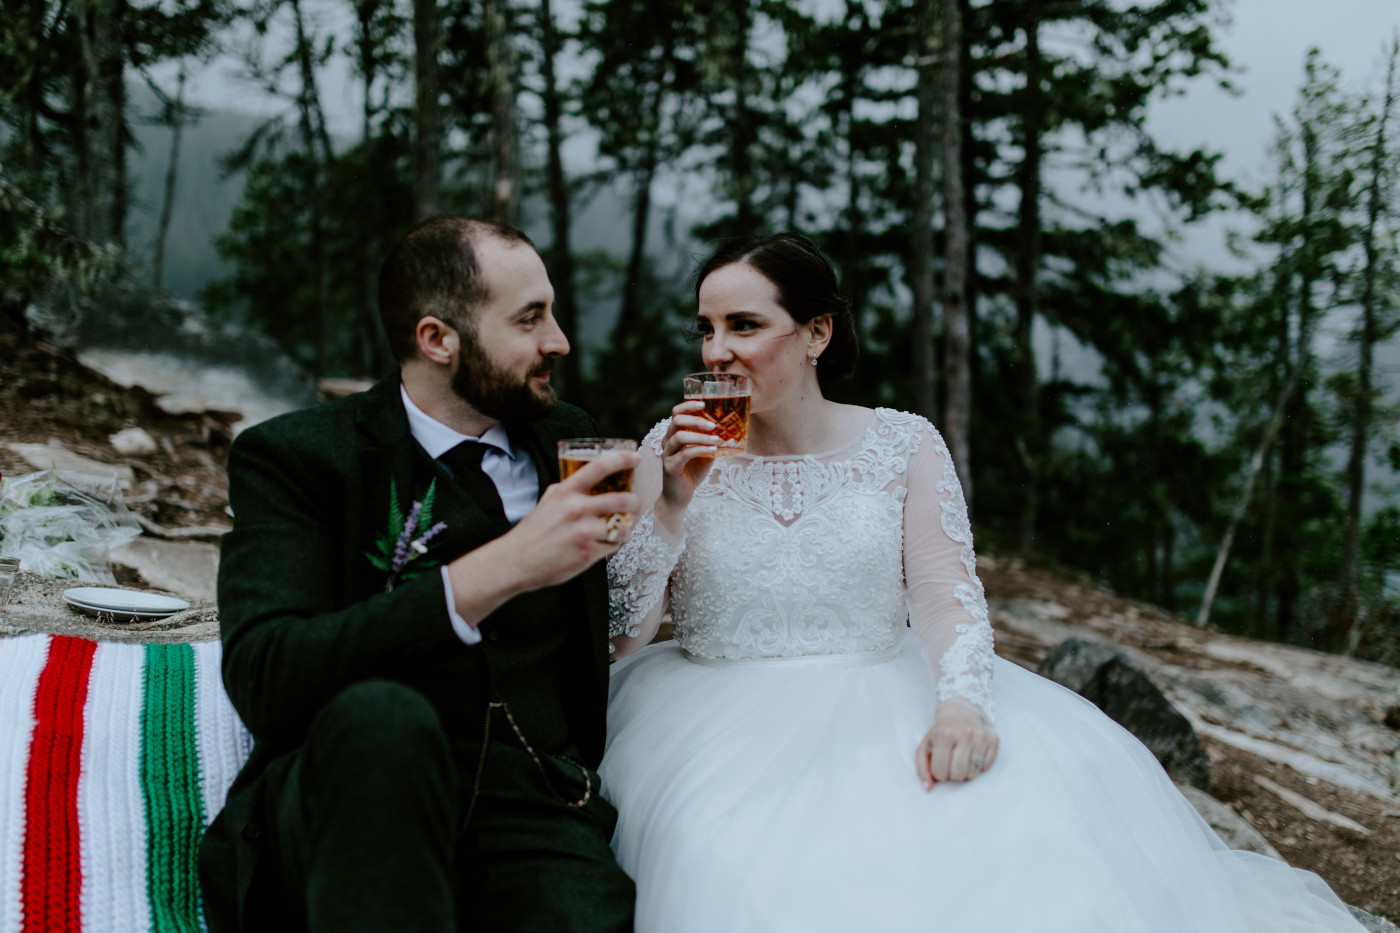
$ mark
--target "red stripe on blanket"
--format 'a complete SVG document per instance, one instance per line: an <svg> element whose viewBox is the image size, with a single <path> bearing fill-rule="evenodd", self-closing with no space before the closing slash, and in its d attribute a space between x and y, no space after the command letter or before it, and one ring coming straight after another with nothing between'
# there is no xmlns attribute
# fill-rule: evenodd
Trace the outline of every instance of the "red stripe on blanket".
<svg viewBox="0 0 1400 933"><path fill-rule="evenodd" d="M82 885L77 800L84 723L83 714L96 642L64 636L54 636L36 691L35 721L25 783L25 826L20 897L23 932L81 930L80 894Z"/></svg>

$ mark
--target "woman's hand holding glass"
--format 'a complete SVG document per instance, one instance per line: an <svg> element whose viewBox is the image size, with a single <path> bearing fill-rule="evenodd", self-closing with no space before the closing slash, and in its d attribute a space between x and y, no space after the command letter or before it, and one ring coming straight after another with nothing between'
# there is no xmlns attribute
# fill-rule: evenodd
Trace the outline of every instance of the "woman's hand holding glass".
<svg viewBox="0 0 1400 933"><path fill-rule="evenodd" d="M942 781L966 781L974 779L994 764L999 744L999 737L976 710L958 703L944 703L938 709L934 723L916 749L916 771L925 790L931 790L935 783Z"/></svg>
<svg viewBox="0 0 1400 933"><path fill-rule="evenodd" d="M663 510L675 516L683 514L690 502L695 490L708 472L717 452L717 440L713 422L699 415L705 408L704 402L699 400L685 400L673 407L670 424L662 440L663 480L661 498L657 505L659 519L665 520L661 514Z"/></svg>

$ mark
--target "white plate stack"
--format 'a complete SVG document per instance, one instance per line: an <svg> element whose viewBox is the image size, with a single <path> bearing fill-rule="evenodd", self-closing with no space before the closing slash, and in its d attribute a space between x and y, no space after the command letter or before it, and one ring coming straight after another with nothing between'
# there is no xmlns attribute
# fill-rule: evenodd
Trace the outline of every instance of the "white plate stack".
<svg viewBox="0 0 1400 933"><path fill-rule="evenodd" d="M88 614L118 621L135 621L165 618L189 608L188 602L172 597L137 591L98 587L78 587L65 590L62 596L63 601Z"/></svg>

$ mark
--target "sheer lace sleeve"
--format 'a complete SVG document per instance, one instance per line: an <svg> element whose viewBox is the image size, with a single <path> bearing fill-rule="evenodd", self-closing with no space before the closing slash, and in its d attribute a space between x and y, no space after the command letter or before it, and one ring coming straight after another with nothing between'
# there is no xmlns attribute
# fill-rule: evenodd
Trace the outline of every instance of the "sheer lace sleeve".
<svg viewBox="0 0 1400 933"><path fill-rule="evenodd" d="M904 560L911 622L936 668L939 703L960 702L979 710L989 723L994 719L992 688L993 638L983 588L976 574L972 535L965 499L944 439L923 419L910 428L919 431L922 442L909 462L904 520L905 549Z"/></svg>
<svg viewBox="0 0 1400 933"><path fill-rule="evenodd" d="M675 538L654 521L653 509L649 505L634 526L630 540L608 562L610 651L622 655L648 643L658 630L665 607L665 599L668 581L683 549L684 537ZM634 489L643 503L654 504L661 491L662 475L660 443L669 423L669 419L655 426L644 439L640 451L643 460L634 474Z"/></svg>

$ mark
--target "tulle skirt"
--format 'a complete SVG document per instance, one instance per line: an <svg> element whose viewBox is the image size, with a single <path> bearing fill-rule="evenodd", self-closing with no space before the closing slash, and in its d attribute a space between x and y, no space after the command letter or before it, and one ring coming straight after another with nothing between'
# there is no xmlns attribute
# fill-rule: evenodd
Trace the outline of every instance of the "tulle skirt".
<svg viewBox="0 0 1400 933"><path fill-rule="evenodd" d="M921 788L914 771L914 749L933 718L934 694L927 658L912 634L891 657L781 659L704 664L689 660L674 642L650 646L612 668L608 750L601 768L605 792L621 812L613 843L621 865L638 882L637 929L641 933L803 933L1015 931L1050 933L1358 931L1362 929L1320 878L1272 859L1228 849L1181 795L1143 745L1081 697L999 658L994 669L1000 754L991 770L972 782Z"/></svg>

